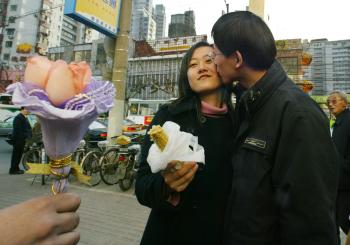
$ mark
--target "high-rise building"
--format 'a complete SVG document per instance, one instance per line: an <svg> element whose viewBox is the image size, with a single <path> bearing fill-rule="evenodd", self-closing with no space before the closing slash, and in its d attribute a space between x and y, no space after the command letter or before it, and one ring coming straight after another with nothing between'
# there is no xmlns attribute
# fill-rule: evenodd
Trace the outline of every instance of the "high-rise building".
<svg viewBox="0 0 350 245"><path fill-rule="evenodd" d="M314 88L312 91L312 95L326 95L334 90L339 90L350 94L350 40L345 40L329 41L326 39L318 39L316 40L311 40L308 51L312 56L312 63L305 71L304 77L314 83Z"/></svg>
<svg viewBox="0 0 350 245"><path fill-rule="evenodd" d="M156 22L153 15L152 0L134 0L133 2L132 19L131 28L132 38L136 40L150 40L155 39L156 35Z"/></svg>
<svg viewBox="0 0 350 245"><path fill-rule="evenodd" d="M166 19L165 9L164 5L160 4L159 4L155 6L155 12L156 30L156 39L165 37Z"/></svg>
<svg viewBox="0 0 350 245"><path fill-rule="evenodd" d="M63 46L67 46L76 44L80 43L84 43L85 33L85 25L84 25L79 22L78 22L67 16L63 16L61 35L60 45Z"/></svg>
<svg viewBox="0 0 350 245"><path fill-rule="evenodd" d="M27 59L27 57L36 53L44 54L46 52L45 48L48 42L49 30L49 24L47 19L47 15L50 10L49 7L52 3L52 1L32 1L10 0L8 1L2 2L1 14L3 14L1 32L2 38L0 58L0 80L15 81L21 80L21 75L24 68L24 63Z"/></svg>
<svg viewBox="0 0 350 245"><path fill-rule="evenodd" d="M179 14L171 15L171 21L169 25L168 36L172 37L192 36L196 35L195 26L195 16L193 11L185 11L185 13L183 14Z"/></svg>

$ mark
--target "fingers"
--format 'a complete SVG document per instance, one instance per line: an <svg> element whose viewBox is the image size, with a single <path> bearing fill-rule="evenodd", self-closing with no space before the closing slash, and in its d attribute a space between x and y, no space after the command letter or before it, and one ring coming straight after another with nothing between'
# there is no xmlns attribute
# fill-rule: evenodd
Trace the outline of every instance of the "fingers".
<svg viewBox="0 0 350 245"><path fill-rule="evenodd" d="M175 191L180 192L187 188L188 184L189 185L193 179L198 168L198 165L195 165L194 167L181 178L177 181L175 182L169 187L175 190Z"/></svg>
<svg viewBox="0 0 350 245"><path fill-rule="evenodd" d="M73 232L68 232L57 236L55 237L50 237L39 243L37 244L46 245L58 244L61 245L73 245L78 244L78 243L80 239L80 233L77 231L71 231Z"/></svg>
<svg viewBox="0 0 350 245"><path fill-rule="evenodd" d="M79 208L81 201L80 197L78 195L71 193L59 193L53 197L53 202L58 213L63 212L74 212Z"/></svg>
<svg viewBox="0 0 350 245"><path fill-rule="evenodd" d="M57 233L59 234L68 232L74 230L79 224L80 219L78 214L74 212L70 213L64 213L58 214L57 219Z"/></svg>
<svg viewBox="0 0 350 245"><path fill-rule="evenodd" d="M167 185L172 189L178 192L180 192L184 190L193 179L198 168L198 165L194 162L189 162L185 164L180 169L173 173L167 173L163 174L164 180ZM170 164L169 167L171 166Z"/></svg>
<svg viewBox="0 0 350 245"><path fill-rule="evenodd" d="M80 239L80 233L77 231L73 231L71 232L70 232L59 235L58 239L58 243L57 244L69 245L73 245L78 244L78 243Z"/></svg>

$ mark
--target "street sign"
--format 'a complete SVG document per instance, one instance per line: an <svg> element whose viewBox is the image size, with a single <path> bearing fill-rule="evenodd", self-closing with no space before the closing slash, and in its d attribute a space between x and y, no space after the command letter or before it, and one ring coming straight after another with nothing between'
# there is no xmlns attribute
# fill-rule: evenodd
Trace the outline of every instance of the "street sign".
<svg viewBox="0 0 350 245"><path fill-rule="evenodd" d="M119 30L119 21L120 11L122 0L65 0L65 5L64 14L94 29L106 35L111 37L115 37Z"/></svg>

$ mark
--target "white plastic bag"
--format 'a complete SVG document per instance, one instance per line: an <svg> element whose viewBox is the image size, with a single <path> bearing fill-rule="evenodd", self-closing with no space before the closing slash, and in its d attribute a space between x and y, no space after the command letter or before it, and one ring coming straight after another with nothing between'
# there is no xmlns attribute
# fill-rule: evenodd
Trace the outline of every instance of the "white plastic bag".
<svg viewBox="0 0 350 245"><path fill-rule="evenodd" d="M162 152L154 142L150 148L147 159L153 173L160 171L165 169L168 163L174 160L183 161L193 161L198 162L205 163L205 157L204 148L198 144L198 137L186 132L180 131L180 126L173 122L167 120L162 127L165 132L168 136L168 142L163 151Z"/></svg>

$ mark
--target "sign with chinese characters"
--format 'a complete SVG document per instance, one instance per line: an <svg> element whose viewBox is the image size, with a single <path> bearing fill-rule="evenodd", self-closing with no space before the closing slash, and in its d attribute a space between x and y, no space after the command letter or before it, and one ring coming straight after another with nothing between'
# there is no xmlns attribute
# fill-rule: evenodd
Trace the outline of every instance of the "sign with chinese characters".
<svg viewBox="0 0 350 245"><path fill-rule="evenodd" d="M119 21L120 11L122 0L65 0L65 6L64 13L68 16L108 36L113 37L117 35L119 28Z"/></svg>

